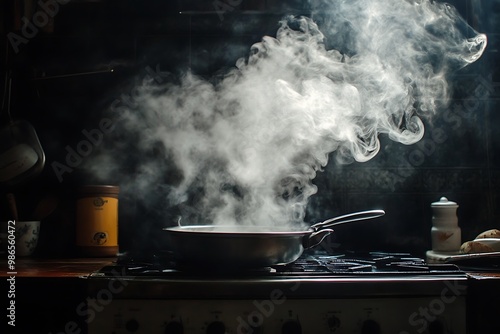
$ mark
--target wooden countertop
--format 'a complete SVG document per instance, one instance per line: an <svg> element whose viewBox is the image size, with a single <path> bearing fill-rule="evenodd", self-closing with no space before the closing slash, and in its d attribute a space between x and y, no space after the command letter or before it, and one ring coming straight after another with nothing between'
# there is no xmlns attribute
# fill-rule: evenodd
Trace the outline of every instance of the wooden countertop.
<svg viewBox="0 0 500 334"><path fill-rule="evenodd" d="M33 277L60 278L64 277L71 278L86 276L104 266L112 263L117 258L82 258L60 259L22 258L17 257L15 261L15 266L14 270L10 270L6 259L2 259L1 262L0 277L7 277L9 272L16 272L15 277Z"/></svg>

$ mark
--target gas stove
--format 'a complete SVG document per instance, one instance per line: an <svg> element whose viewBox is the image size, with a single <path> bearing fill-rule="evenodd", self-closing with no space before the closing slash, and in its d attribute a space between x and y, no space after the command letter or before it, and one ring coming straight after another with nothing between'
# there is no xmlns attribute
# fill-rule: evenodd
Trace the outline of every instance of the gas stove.
<svg viewBox="0 0 500 334"><path fill-rule="evenodd" d="M292 264L246 270L240 270L178 267L168 252L148 256L126 253L119 256L116 262L89 276L88 333L218 333L225 334L258 333L397 333L466 333L466 311L465 303L467 275L454 265L444 264L428 264L422 259L403 253L348 253L342 254L306 253Z"/></svg>

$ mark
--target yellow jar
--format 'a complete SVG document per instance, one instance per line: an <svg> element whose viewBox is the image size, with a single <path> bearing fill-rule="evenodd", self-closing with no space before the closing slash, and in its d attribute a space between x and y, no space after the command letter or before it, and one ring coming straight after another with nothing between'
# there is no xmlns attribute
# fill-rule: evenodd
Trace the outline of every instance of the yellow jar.
<svg viewBox="0 0 500 334"><path fill-rule="evenodd" d="M118 243L118 201L119 187L108 185L92 185L79 188L76 210L76 245L81 256L100 257L116 256L119 250Z"/></svg>

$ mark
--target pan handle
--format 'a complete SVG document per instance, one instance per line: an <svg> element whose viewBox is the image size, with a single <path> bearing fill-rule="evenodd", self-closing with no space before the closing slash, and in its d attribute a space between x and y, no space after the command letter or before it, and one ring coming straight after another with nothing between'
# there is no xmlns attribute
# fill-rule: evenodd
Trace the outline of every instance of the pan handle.
<svg viewBox="0 0 500 334"><path fill-rule="evenodd" d="M364 220L376 218L384 215L386 211L382 210L367 210L369 211L364 211L347 214L328 219L322 222L312 225L311 228L315 231L319 231L319 230L346 223Z"/></svg>
<svg viewBox="0 0 500 334"><path fill-rule="evenodd" d="M333 231L334 230L325 228L317 231L314 231L310 234L304 237L303 241L303 245L304 249L312 248L320 244L324 239L328 235L333 232Z"/></svg>

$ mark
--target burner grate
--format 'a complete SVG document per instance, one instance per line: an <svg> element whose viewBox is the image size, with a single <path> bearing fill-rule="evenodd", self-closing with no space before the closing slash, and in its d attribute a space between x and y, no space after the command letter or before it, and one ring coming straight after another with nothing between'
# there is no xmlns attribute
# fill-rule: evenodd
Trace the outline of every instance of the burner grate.
<svg viewBox="0 0 500 334"><path fill-rule="evenodd" d="M419 275L461 272L455 265L447 264L428 264L422 259L413 257L406 253L394 253L340 254L336 255L316 254L305 255L294 262L286 265L280 265L269 267L236 271L231 268L224 270L201 267L191 267L187 268L177 266L170 253L165 253L148 255L128 253L120 254L115 264L100 269L99 274L105 276L109 275L134 276L161 276L166 277L170 275L198 277L221 275L230 275L243 277L296 276L313 276L326 275L330 276L341 275L371 275L375 276L388 275Z"/></svg>

